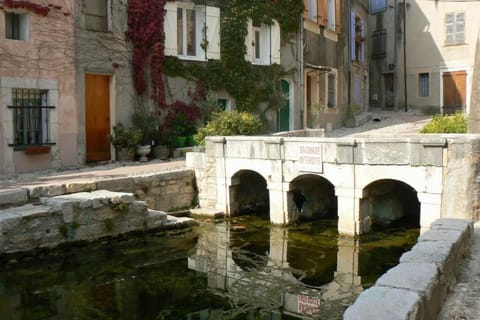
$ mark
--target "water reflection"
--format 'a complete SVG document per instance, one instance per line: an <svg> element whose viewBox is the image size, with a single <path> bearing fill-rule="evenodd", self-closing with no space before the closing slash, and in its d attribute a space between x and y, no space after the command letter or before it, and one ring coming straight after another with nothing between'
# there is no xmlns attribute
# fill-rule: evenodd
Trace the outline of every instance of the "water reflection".
<svg viewBox="0 0 480 320"><path fill-rule="evenodd" d="M415 242L418 230L394 230L369 235L358 240L338 237L334 220L308 223L288 228L272 227L267 221L251 217L241 217L219 223L205 222L195 231L150 234L48 252L34 256L16 256L14 262L0 261L0 319L248 319L341 319L344 310L364 288L372 284L378 276L397 262L399 256Z"/></svg>
<svg viewBox="0 0 480 320"><path fill-rule="evenodd" d="M290 317L303 319L316 318L341 319L344 310L364 288L370 286L378 276L397 263L399 256L413 244L419 232L415 230L397 230L388 234L381 233L381 242L373 236L365 239L363 248L359 239L338 237L336 230L336 220L304 224L292 228L269 227L251 218L237 218L232 221L208 225L199 239L196 253L188 258L189 268L207 274L209 288L216 294L227 299L233 307L228 318L233 317L237 314L255 314L255 319L262 316L266 319L285 319ZM371 252L378 249L386 250L372 262L365 261L366 281L362 281L360 263L363 255L372 258ZM388 248L378 248L374 241L380 245L387 244Z"/></svg>

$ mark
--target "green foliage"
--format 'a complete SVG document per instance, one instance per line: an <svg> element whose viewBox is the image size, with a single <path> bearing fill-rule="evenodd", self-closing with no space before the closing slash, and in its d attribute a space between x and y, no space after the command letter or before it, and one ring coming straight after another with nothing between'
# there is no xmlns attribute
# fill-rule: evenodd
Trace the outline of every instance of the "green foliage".
<svg viewBox="0 0 480 320"><path fill-rule="evenodd" d="M112 203L111 206L112 210L118 212L126 212L128 209L129 205L127 203L120 201L121 202Z"/></svg>
<svg viewBox="0 0 480 320"><path fill-rule="evenodd" d="M159 121L158 117L152 112L147 112L135 111L132 117L132 123L133 127L141 132L142 137L140 141L142 145L149 145L153 143L151 142L156 140L158 135Z"/></svg>
<svg viewBox="0 0 480 320"><path fill-rule="evenodd" d="M432 120L423 127L420 132L423 133L467 133L467 118L465 114L458 112L453 115L442 115L438 114L433 116Z"/></svg>
<svg viewBox="0 0 480 320"><path fill-rule="evenodd" d="M300 25L300 18L304 8L303 0L281 0L273 1L239 0L237 1L210 1L212 5L220 7L221 11L221 61L209 61L205 64L201 64L182 61L175 57L167 57L164 67L165 74L172 77L177 76L201 83L209 90L226 90L235 100L240 110L255 111L260 102L267 102L269 108L278 108L282 105L275 105L279 100L270 98L281 92L280 79L289 74L290 70L285 70L279 65L260 66L251 64L245 60L246 47L245 40L248 32L247 27L248 18L271 25L274 19L279 23L283 42L288 39L288 34L297 32Z"/></svg>
<svg viewBox="0 0 480 320"><path fill-rule="evenodd" d="M142 132L138 129L131 128L127 128L121 123L117 123L119 124L113 126L113 133L109 135L109 140L113 146L117 149L128 148L133 148L140 143L142 136Z"/></svg>
<svg viewBox="0 0 480 320"><path fill-rule="evenodd" d="M106 219L103 221L104 223L105 230L108 232L111 232L113 229L114 224L112 219Z"/></svg>
<svg viewBox="0 0 480 320"><path fill-rule="evenodd" d="M212 114L212 120L198 130L198 132L195 136L195 141L199 144L204 144L205 137L218 135L222 136L241 135L252 135L261 133L263 126L261 121L257 114L244 111L239 111L235 110L231 111L216 112Z"/></svg>

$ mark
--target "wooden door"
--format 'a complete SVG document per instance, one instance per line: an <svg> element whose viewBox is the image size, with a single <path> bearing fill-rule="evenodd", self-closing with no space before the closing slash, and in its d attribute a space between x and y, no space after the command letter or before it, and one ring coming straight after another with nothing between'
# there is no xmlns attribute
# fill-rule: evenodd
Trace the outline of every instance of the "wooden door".
<svg viewBox="0 0 480 320"><path fill-rule="evenodd" d="M445 72L443 75L443 110L444 114L452 114L458 111L465 112L466 104L466 71L457 71L453 72Z"/></svg>
<svg viewBox="0 0 480 320"><path fill-rule="evenodd" d="M110 77L105 75L85 74L85 91L86 121L86 161L103 161L111 159L110 148L110 144L108 137L110 130L110 112L109 89Z"/></svg>

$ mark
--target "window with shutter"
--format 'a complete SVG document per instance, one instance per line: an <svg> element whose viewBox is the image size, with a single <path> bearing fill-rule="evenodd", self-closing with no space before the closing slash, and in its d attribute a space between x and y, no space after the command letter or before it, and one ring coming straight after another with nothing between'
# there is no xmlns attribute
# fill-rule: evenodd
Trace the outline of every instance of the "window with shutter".
<svg viewBox="0 0 480 320"><path fill-rule="evenodd" d="M197 60L220 59L220 9L215 7L195 5L191 3L169 2L165 4L166 15L164 20L165 40L165 55L177 56L181 59L188 60Z"/></svg>
<svg viewBox="0 0 480 320"><path fill-rule="evenodd" d="M268 65L276 63L280 65L280 28L278 23L274 20L270 26L259 21L253 21L249 18L248 25L248 33L245 42L247 52L245 56L246 60L254 64L264 65Z"/></svg>
<svg viewBox="0 0 480 320"><path fill-rule="evenodd" d="M456 45L465 43L465 12L453 12L445 14L445 45Z"/></svg>

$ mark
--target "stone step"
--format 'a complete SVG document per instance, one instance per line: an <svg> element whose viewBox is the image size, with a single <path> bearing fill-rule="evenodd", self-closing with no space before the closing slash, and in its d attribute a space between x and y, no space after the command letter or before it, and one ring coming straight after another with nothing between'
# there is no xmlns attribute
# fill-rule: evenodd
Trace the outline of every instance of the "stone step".
<svg viewBox="0 0 480 320"><path fill-rule="evenodd" d="M168 216L165 212L148 209L146 201L137 201L132 193L115 192L104 190L91 191L41 198L39 204L27 204L0 210L0 255L5 254L32 250L38 248L52 248L60 244L79 241L91 241L106 237L116 236L127 232L154 229L183 227L197 223L192 219Z"/></svg>

